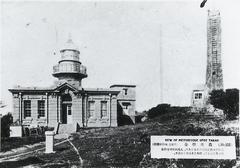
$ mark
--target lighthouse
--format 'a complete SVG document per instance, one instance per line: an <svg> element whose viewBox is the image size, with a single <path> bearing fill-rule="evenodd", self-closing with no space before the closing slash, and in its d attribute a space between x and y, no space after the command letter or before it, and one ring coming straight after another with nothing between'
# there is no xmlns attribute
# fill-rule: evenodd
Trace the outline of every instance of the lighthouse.
<svg viewBox="0 0 240 168"><path fill-rule="evenodd" d="M220 12L215 10L216 11L212 11L208 10L207 32L207 61L206 80L206 86L209 93L213 90L219 90L224 88L223 85L223 74L222 70L221 51L221 21Z"/></svg>
<svg viewBox="0 0 240 168"><path fill-rule="evenodd" d="M109 88L87 88L83 87L81 81L88 76L86 71L86 67L81 64L80 57L80 52L78 48L74 43L70 37L69 37L67 41L60 49L60 59L57 65L53 66L53 71L52 75L58 79L58 83L48 87L20 87L9 89L13 96L14 107L13 116L13 121L15 122L19 121L19 124L27 128L31 125L54 127L57 133L67 133L76 132L79 128L90 127L88 128L99 127L115 127L119 125L123 125L129 123L135 123L135 85L117 84L113 85Z"/></svg>
<svg viewBox="0 0 240 168"><path fill-rule="evenodd" d="M221 52L222 41L221 43L221 19L220 12L217 10L208 10L207 21L207 60L206 75L206 79L205 84L199 85L193 90L192 97L192 107L194 107L197 112L196 108L201 108L210 106L209 105L209 93L210 93L214 90L219 90L224 89L223 80L222 60L221 57L222 53Z"/></svg>
<svg viewBox="0 0 240 168"><path fill-rule="evenodd" d="M81 83L82 79L87 77L87 71L86 67L82 65L79 58L80 52L77 46L73 43L72 39L69 38L69 39L65 44L60 50L61 58L57 65L53 66L53 73L52 75L57 78L58 78L59 82L58 84L60 85L64 83L68 83L78 89L80 89L82 88L82 84Z"/></svg>

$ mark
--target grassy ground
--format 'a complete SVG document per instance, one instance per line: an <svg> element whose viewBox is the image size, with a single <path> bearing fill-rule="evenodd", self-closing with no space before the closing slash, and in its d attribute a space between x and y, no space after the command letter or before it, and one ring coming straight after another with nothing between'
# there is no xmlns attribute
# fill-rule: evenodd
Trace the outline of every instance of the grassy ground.
<svg viewBox="0 0 240 168"><path fill-rule="evenodd" d="M138 166L149 167L163 165L165 160L155 160L146 157L143 159L144 155L150 152L150 135L207 135L223 134L225 133L215 131L221 124L222 121L218 118L191 115L186 113L175 113L173 114L168 114L143 123L130 126L125 126L114 128L104 128L80 130L80 132L71 135L71 142L75 145L84 161L84 166L89 167L140 167ZM55 147L56 153L52 154L36 153L29 156L25 156L23 160L10 162L0 163L0 168L8 167L14 165L14 167L20 166L33 165L52 168L59 167L70 167L74 165L79 166L79 161L78 156L68 142ZM193 168L191 164L196 162L196 160L189 163L189 168ZM216 160L216 164L220 165L223 163ZM235 161L228 161L230 166ZM168 159L165 163L169 163Z"/></svg>
<svg viewBox="0 0 240 168"><path fill-rule="evenodd" d="M45 137L43 136L33 136L31 137L25 137L19 138L17 137L7 138L3 140L2 141L2 146L1 151L4 152L9 151L9 150L21 147L25 145L30 145L41 142L45 141Z"/></svg>

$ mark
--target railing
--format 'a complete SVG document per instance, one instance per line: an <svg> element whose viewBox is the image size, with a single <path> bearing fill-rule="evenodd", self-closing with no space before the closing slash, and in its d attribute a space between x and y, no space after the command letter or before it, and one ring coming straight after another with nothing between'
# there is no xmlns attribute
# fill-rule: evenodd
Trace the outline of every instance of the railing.
<svg viewBox="0 0 240 168"><path fill-rule="evenodd" d="M87 71L86 67L82 65L70 64L61 64L53 66L53 74L60 73L69 73L67 72L74 73L80 73L86 75L87 75Z"/></svg>

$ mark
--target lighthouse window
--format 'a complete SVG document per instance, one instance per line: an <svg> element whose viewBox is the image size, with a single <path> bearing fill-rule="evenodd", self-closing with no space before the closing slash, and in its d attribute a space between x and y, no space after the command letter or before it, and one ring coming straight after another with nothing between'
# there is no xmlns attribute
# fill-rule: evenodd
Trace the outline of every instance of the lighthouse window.
<svg viewBox="0 0 240 168"><path fill-rule="evenodd" d="M71 71L71 66L67 65L67 71Z"/></svg>
<svg viewBox="0 0 240 168"><path fill-rule="evenodd" d="M81 65L77 64L74 66L76 67L76 71L79 71L80 67L80 66Z"/></svg>
<svg viewBox="0 0 240 168"><path fill-rule="evenodd" d="M74 69L74 71L77 71L77 66L75 64Z"/></svg>

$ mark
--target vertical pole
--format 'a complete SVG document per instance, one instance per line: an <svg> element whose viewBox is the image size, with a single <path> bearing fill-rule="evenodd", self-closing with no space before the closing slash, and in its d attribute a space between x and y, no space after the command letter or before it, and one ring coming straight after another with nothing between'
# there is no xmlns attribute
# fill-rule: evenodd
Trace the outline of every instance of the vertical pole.
<svg viewBox="0 0 240 168"><path fill-rule="evenodd" d="M159 67L160 73L160 101L162 104L164 100L163 99L163 65L162 60L163 62L162 57L162 26L160 23L160 33L159 46L160 44L159 48L160 46L160 52L159 50L160 54L160 60L159 58L160 64L160 69Z"/></svg>

